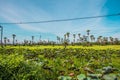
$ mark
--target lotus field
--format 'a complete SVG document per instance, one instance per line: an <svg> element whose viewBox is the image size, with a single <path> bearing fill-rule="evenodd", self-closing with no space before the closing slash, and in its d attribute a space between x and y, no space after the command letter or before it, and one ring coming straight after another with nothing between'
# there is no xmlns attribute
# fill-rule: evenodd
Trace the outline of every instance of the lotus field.
<svg viewBox="0 0 120 80"><path fill-rule="evenodd" d="M8 46L4 48L0 48L0 80L119 80L120 78L120 46L118 45L108 45L106 46L93 46L89 47L77 46L67 46L67 48L65 48L62 46L30 46L16 46L14 47Z"/></svg>

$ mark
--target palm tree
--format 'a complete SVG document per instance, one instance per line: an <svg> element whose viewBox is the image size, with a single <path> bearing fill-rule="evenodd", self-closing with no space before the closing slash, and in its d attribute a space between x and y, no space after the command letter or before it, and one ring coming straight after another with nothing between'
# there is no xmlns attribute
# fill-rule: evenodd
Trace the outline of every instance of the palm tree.
<svg viewBox="0 0 120 80"><path fill-rule="evenodd" d="M91 42L93 42L94 38L94 35L90 35Z"/></svg>
<svg viewBox="0 0 120 80"><path fill-rule="evenodd" d="M73 41L75 44L75 40L76 34L73 34L73 39L74 37Z"/></svg>
<svg viewBox="0 0 120 80"><path fill-rule="evenodd" d="M15 45L15 39L16 35L14 34L12 34L13 38L13 45Z"/></svg>
<svg viewBox="0 0 120 80"><path fill-rule="evenodd" d="M60 43L60 38L61 37L57 36L57 40L58 42L56 43Z"/></svg>
<svg viewBox="0 0 120 80"><path fill-rule="evenodd" d="M64 42L66 42L66 36L68 35L64 34Z"/></svg>
<svg viewBox="0 0 120 80"><path fill-rule="evenodd" d="M103 40L102 41L104 45L107 43L107 37L103 37Z"/></svg>
<svg viewBox="0 0 120 80"><path fill-rule="evenodd" d="M64 41L62 37L61 39L61 43L65 42Z"/></svg>
<svg viewBox="0 0 120 80"><path fill-rule="evenodd" d="M24 38L24 43L22 44L27 45L28 44L28 40L25 40Z"/></svg>
<svg viewBox="0 0 120 80"><path fill-rule="evenodd" d="M89 43L89 38L90 30L85 31L87 32L88 37L88 41Z"/></svg>
<svg viewBox="0 0 120 80"><path fill-rule="evenodd" d="M117 38L114 39L115 44L119 44L119 39Z"/></svg>
<svg viewBox="0 0 120 80"><path fill-rule="evenodd" d="M99 36L97 39L98 42L101 43L102 43L102 36Z"/></svg>
<svg viewBox="0 0 120 80"><path fill-rule="evenodd" d="M32 36L32 45L34 42L34 36Z"/></svg>
<svg viewBox="0 0 120 80"><path fill-rule="evenodd" d="M16 44L18 44L18 40L16 38L15 42L16 40Z"/></svg>
<svg viewBox="0 0 120 80"><path fill-rule="evenodd" d="M83 37L80 37L80 40L83 44L84 38Z"/></svg>
<svg viewBox="0 0 120 80"><path fill-rule="evenodd" d="M39 37L39 41L41 42L41 34Z"/></svg>
<svg viewBox="0 0 120 80"><path fill-rule="evenodd" d="M69 39L70 33L68 32L66 33L67 39L68 44L69 43Z"/></svg>
<svg viewBox="0 0 120 80"><path fill-rule="evenodd" d="M83 41L86 42L87 42L87 36L83 35Z"/></svg>
<svg viewBox="0 0 120 80"><path fill-rule="evenodd" d="M93 40L95 43L95 37L93 35Z"/></svg>
<svg viewBox="0 0 120 80"><path fill-rule="evenodd" d="M7 37L4 37L4 42L6 47L7 40Z"/></svg>
<svg viewBox="0 0 120 80"><path fill-rule="evenodd" d="M114 41L113 37L109 37L111 45L112 43L113 45L113 41Z"/></svg>
<svg viewBox="0 0 120 80"><path fill-rule="evenodd" d="M9 41L11 40L7 39L8 44L11 42Z"/></svg>
<svg viewBox="0 0 120 80"><path fill-rule="evenodd" d="M81 36L80 32L78 35L79 39L80 42L80 34Z"/></svg>

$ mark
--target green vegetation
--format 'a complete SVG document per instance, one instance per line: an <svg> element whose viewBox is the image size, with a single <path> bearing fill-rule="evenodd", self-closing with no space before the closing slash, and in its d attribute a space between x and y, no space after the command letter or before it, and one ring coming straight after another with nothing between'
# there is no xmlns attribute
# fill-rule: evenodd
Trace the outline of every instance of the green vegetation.
<svg viewBox="0 0 120 80"><path fill-rule="evenodd" d="M4 41L2 41L3 36L2 32L3 33L1 29L1 40L0 44L2 48L3 47L10 45L9 46L13 45L14 46L37 46L35 45L42 46L46 46L50 45L54 47L54 46L58 45L56 46L60 45L58 46L64 46L65 49L68 45L71 46L77 46L75 45L80 46L86 46L101 45L103 46L108 45L120 45L120 41L119 38L115 38L110 36L105 37L107 36L100 36L102 35L98 36L95 36L89 32L91 32L91 30L86 30L86 34L82 35L81 34L81 33L74 34L76 33L71 34L70 32L65 33L64 36L56 36L56 41L54 40L49 40L49 38L45 40L40 38L42 37L40 34L39 39L38 41L34 35L30 37L32 38L28 40L26 39L22 40L18 40L16 39L17 35L16 34L12 34L12 39L10 39L6 37L4 37Z"/></svg>
<svg viewBox="0 0 120 80"><path fill-rule="evenodd" d="M12 46L7 46L4 48L0 48L0 80L116 80L120 79L120 46L118 45L111 46L113 45L109 46L93 46L89 47L77 46L69 46L66 48L63 47L65 46L54 46L56 47L50 46L18 46L10 47Z"/></svg>

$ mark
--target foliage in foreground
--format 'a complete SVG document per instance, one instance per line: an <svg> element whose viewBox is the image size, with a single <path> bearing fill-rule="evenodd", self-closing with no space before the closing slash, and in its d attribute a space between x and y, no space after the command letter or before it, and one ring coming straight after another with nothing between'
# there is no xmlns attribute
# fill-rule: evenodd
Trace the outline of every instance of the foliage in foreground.
<svg viewBox="0 0 120 80"><path fill-rule="evenodd" d="M0 49L0 79L3 80L91 80L95 79L100 80L115 80L120 79L120 50L109 49L99 50L91 49L75 48L69 48L65 49L57 48L49 49L51 48L45 49L38 49L20 48L3 48L5 49Z"/></svg>

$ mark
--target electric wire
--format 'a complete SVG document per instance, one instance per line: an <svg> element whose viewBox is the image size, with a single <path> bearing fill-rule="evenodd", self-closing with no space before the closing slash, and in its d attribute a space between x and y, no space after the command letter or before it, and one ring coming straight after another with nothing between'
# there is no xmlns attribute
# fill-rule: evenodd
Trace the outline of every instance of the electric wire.
<svg viewBox="0 0 120 80"><path fill-rule="evenodd" d="M9 22L7 23L8 22L1 23L0 21L0 24L31 24L44 23L57 22L70 21L84 19L89 19L96 18L109 17L116 16L120 16L120 13L116 13L118 14L114 14L104 15L96 16L86 17L74 18L66 19L62 19L50 20L42 21L38 21L24 22Z"/></svg>

